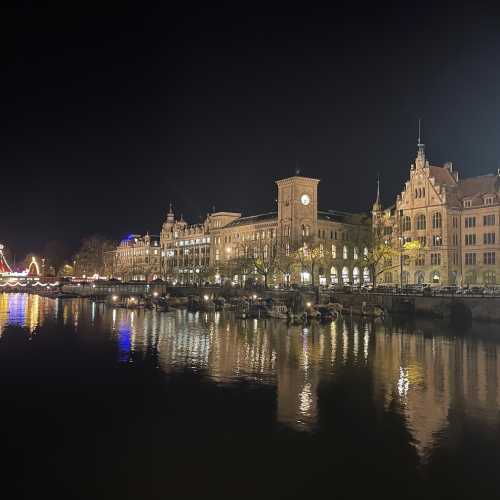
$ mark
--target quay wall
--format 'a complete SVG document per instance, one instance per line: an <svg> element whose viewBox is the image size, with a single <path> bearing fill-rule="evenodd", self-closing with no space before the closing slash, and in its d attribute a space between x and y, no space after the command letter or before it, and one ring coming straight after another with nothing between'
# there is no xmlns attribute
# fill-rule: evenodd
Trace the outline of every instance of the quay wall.
<svg viewBox="0 0 500 500"><path fill-rule="evenodd" d="M409 296L401 295L344 293L336 292L333 299L347 307L359 308L362 302L379 305L390 313L414 315L462 320L500 321L500 297L483 297L431 296Z"/></svg>

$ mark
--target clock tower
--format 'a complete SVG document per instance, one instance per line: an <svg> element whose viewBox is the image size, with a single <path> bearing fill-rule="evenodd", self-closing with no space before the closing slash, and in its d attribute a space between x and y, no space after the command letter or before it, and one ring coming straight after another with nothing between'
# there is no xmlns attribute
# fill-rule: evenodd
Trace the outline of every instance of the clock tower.
<svg viewBox="0 0 500 500"><path fill-rule="evenodd" d="M289 243L290 247L296 247L302 245L304 239L308 239L315 238L317 234L317 226L318 206L317 191L319 180L296 175L296 176L276 181L278 188L278 234L283 244Z"/></svg>

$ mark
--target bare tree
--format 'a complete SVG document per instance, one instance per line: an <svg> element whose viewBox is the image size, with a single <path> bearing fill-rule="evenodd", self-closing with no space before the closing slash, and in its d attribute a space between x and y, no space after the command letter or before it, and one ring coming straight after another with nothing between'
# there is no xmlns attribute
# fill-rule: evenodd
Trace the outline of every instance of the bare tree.
<svg viewBox="0 0 500 500"><path fill-rule="evenodd" d="M105 271L105 253L116 249L116 244L113 242L100 235L94 235L84 239L80 248L74 258L75 264L75 274L79 276L91 276L95 274L103 275Z"/></svg>
<svg viewBox="0 0 500 500"><path fill-rule="evenodd" d="M315 276L320 267L325 266L327 262L327 257L325 254L324 248L321 243L315 242L313 238L304 239L304 244L294 252L296 264L297 264L301 272L307 271L311 277L311 283L313 287L316 285L315 280Z"/></svg>

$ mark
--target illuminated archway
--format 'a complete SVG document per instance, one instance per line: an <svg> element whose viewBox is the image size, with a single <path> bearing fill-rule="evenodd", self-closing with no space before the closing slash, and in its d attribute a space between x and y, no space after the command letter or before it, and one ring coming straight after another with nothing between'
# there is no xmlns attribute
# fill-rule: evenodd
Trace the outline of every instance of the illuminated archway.
<svg viewBox="0 0 500 500"><path fill-rule="evenodd" d="M39 266L37 262L36 263L36 258L33 256L30 264L28 270L28 277L38 277L40 274Z"/></svg>

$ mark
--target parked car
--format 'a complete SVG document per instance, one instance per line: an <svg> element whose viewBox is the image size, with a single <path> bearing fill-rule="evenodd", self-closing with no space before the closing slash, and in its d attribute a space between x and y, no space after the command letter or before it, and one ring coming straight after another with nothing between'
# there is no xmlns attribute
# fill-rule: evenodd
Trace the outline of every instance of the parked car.
<svg viewBox="0 0 500 500"><path fill-rule="evenodd" d="M388 294L395 293L396 289L394 286L385 284L381 284L383 285L377 285L374 291L377 293L384 293Z"/></svg>

